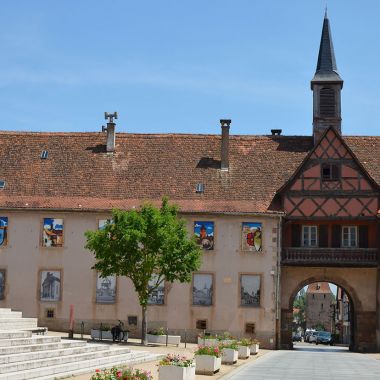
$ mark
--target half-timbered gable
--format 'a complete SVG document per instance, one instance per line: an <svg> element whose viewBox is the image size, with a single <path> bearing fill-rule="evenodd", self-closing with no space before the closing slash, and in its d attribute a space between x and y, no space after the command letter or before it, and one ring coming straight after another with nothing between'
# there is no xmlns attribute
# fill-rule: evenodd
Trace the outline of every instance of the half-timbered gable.
<svg viewBox="0 0 380 380"><path fill-rule="evenodd" d="M284 211L289 219L308 218L322 219L320 218L349 219L354 218L363 219L376 218L379 207L378 203L379 187L369 175L342 138L334 128L329 128L298 169L295 174L282 190Z"/></svg>

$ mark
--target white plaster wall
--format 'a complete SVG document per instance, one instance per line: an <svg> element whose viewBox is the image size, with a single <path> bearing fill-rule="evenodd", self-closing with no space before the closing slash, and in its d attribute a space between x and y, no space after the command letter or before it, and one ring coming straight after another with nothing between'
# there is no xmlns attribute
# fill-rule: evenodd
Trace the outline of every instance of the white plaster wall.
<svg viewBox="0 0 380 380"><path fill-rule="evenodd" d="M0 269L7 269L5 299L0 301L0 307L9 307L23 311L25 316L40 318L40 323L55 328L67 329L69 316L70 305L74 305L74 313L77 324L82 320L86 322L86 329L103 321L127 320L127 316L138 316L137 331L140 327L141 315L138 300L131 281L126 278L117 278L117 303L109 305L95 304L96 273L90 269L94 262L93 255L84 248L85 242L84 231L98 229L98 220L107 218L110 214L50 212L4 212L0 215L9 217L8 238L8 245L0 249ZM207 319L208 329L218 331L229 331L235 334L243 334L246 321L256 323L257 335L268 341L275 338L275 276L270 272L276 270L277 242L277 218L251 216L253 217L201 215L185 215L188 225L189 233L193 234L193 221L215 221L215 247L213 251L204 251L203 262L200 272L214 273L214 294L212 306L192 306L191 284L166 284L165 306L149 306L148 315L149 321L157 326L164 326L172 330L186 330L195 332L196 319ZM261 275L261 307L240 307L240 273ZM61 300L57 302L43 302L39 300L40 278L39 274L40 270L61 270ZM41 246L42 222L45 217L64 218L64 248L45 248ZM241 244L241 222L263 222L263 253L242 252L240 248ZM54 320L45 320L46 308L54 307L56 315Z"/></svg>

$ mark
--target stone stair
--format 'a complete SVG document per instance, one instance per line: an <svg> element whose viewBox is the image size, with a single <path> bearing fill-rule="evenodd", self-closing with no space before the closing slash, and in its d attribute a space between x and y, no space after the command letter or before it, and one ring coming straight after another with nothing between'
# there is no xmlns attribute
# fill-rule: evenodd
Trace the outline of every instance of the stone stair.
<svg viewBox="0 0 380 380"><path fill-rule="evenodd" d="M98 368L111 367L115 365L130 365L158 359L162 356L143 351L132 351L124 345L117 345L94 343L88 343L84 341L60 339L60 337L35 335L30 330L37 329L37 318L22 318L22 312L14 312L9 309L0 309L0 380L22 380L26 379L51 380L64 378L93 371Z"/></svg>

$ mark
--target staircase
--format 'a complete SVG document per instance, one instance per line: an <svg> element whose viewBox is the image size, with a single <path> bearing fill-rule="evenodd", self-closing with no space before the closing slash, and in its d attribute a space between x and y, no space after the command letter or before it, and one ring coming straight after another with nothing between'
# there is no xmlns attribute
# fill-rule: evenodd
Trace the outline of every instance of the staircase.
<svg viewBox="0 0 380 380"><path fill-rule="evenodd" d="M84 341L68 340L63 340L59 337L35 335L31 331L37 329L37 318L22 318L22 313L13 311L9 309L0 309L0 380L22 380L26 379L45 380L60 379L75 375L91 372L98 368L111 367L115 365L130 365L158 359L162 356L144 351L132 351L124 346L93 343L88 343Z"/></svg>

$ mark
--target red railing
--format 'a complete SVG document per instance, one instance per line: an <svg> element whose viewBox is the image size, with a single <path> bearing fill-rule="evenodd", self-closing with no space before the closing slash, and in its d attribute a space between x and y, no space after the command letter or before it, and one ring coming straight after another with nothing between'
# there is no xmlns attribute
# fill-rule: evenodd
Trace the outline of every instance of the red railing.
<svg viewBox="0 0 380 380"><path fill-rule="evenodd" d="M374 267L378 266L379 260L379 249L363 248L303 248L284 248L283 247L281 265L297 266L336 266L367 267Z"/></svg>

